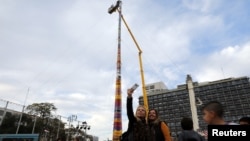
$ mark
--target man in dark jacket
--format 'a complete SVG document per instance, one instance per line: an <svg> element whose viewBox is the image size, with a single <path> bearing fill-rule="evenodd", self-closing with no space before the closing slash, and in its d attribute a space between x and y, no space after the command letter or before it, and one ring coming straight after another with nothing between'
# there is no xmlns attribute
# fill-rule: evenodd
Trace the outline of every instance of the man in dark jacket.
<svg viewBox="0 0 250 141"><path fill-rule="evenodd" d="M186 117L182 119L181 122L181 126L183 130L182 131L178 136L178 141L205 141L205 138L202 136L197 132L193 130L193 122L191 118L188 118Z"/></svg>

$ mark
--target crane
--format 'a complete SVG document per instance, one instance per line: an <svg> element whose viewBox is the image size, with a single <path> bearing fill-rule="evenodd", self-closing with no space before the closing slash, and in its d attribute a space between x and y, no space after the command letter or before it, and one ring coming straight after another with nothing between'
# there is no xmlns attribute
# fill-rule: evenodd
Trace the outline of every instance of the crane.
<svg viewBox="0 0 250 141"><path fill-rule="evenodd" d="M142 86L143 98L144 106L145 106L147 113L148 111L148 102L146 90L145 81L143 68L142 57L142 51L134 36L127 23L123 15L122 15L120 10L118 8L118 12L120 13L122 20L124 23L127 29L135 44L138 50L139 63L140 67L140 71Z"/></svg>
<svg viewBox="0 0 250 141"><path fill-rule="evenodd" d="M120 93L121 81L121 59L120 57L121 53L120 49L121 31L121 20L122 20L126 27L136 46L138 50L139 63L140 67L140 71L142 87L143 97L143 102L146 109L146 115L148 112L148 102L145 84L144 73L143 69L142 56L142 51L134 36L127 23L121 11L121 0L116 1L116 5L110 5L112 6L108 9L108 13L111 14L116 11L118 11L119 15L118 34L118 50L117 69L117 77L118 75L116 82L116 88L115 107L115 112L113 134L113 141L119 141L119 137L120 137L122 133L121 130L122 125L121 120L121 97Z"/></svg>

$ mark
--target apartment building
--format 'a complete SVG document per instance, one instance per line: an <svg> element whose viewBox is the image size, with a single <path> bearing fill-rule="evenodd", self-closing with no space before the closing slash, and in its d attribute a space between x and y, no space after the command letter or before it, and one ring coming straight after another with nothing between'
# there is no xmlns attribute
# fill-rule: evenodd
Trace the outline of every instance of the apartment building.
<svg viewBox="0 0 250 141"><path fill-rule="evenodd" d="M201 109L204 103L215 100L219 101L223 104L225 111L225 120L228 121L237 122L243 116L250 116L250 85L249 78L245 76L236 78L230 78L219 80L207 82L193 82L191 76L187 74L186 84L178 85L176 89L168 89L163 82L159 82L146 85L146 89L148 98L148 104L149 108L154 108L158 110L161 118L167 122L169 127L171 131L172 136L176 137L176 136L181 130L180 122L183 117L187 116L193 118L194 122L194 126L197 131L206 131L207 127L206 123L203 121ZM139 96L139 104L143 104L143 96Z"/></svg>

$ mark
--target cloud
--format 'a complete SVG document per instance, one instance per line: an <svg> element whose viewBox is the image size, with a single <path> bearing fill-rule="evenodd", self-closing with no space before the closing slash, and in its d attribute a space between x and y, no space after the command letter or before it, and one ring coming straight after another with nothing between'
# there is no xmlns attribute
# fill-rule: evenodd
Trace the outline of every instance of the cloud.
<svg viewBox="0 0 250 141"><path fill-rule="evenodd" d="M205 13L210 11L212 9L212 5L216 3L217 2L206 0L183 0L182 2L184 6L185 7L191 10L200 11Z"/></svg>
<svg viewBox="0 0 250 141"><path fill-rule="evenodd" d="M249 71L248 67L243 68L237 66L247 66L250 62L247 58L248 58L248 53L250 50L250 45L248 41L247 43L246 43L242 45L229 46L224 48L218 52L216 52L212 54L205 60L203 60L203 66L199 68L203 69L197 71L201 72L196 76L199 81L211 81L215 79L221 79L230 77L234 77L249 76L248 71Z"/></svg>

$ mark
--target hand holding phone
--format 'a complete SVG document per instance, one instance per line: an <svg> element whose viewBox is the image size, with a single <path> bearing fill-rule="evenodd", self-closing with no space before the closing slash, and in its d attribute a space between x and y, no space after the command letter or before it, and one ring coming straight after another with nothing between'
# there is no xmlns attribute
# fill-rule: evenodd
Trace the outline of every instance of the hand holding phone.
<svg viewBox="0 0 250 141"><path fill-rule="evenodd" d="M131 87L131 91L132 89L133 91L138 88L139 85L136 83Z"/></svg>
<svg viewBox="0 0 250 141"><path fill-rule="evenodd" d="M136 83L131 87L131 88L127 90L127 93L128 97L132 97L132 95L135 89L137 89L139 85Z"/></svg>

